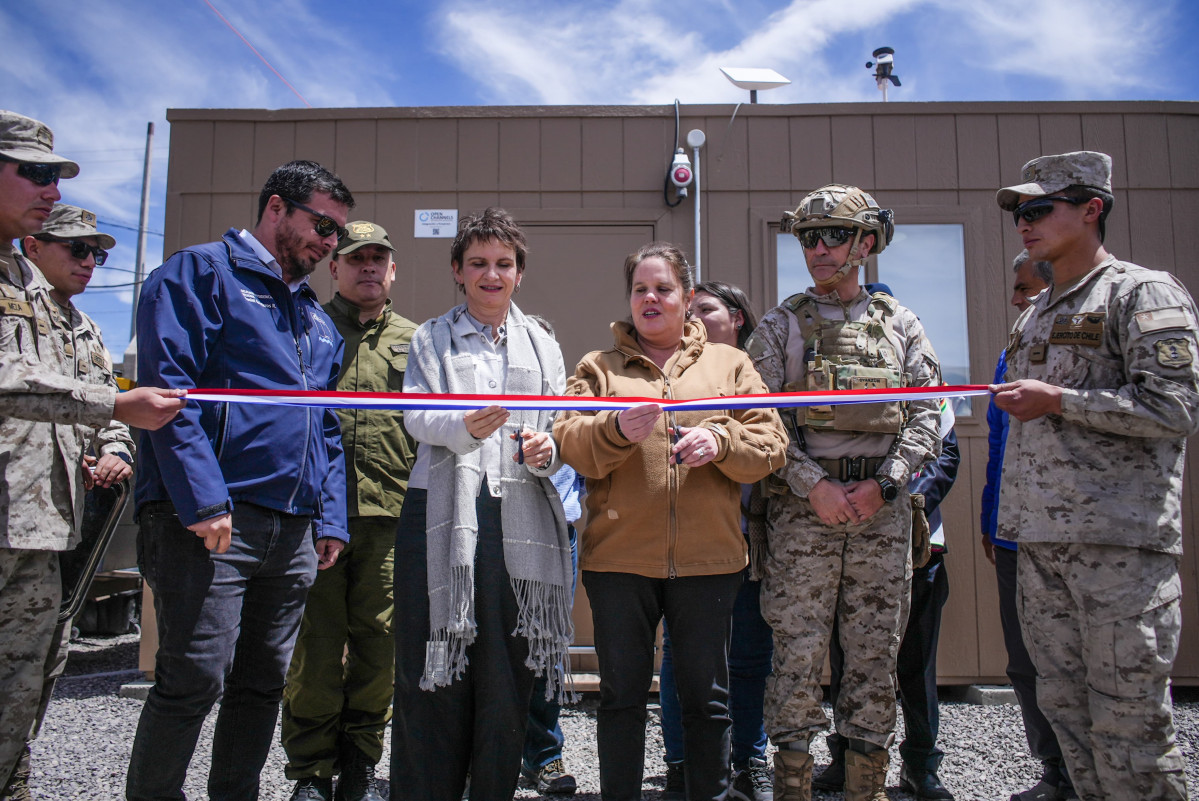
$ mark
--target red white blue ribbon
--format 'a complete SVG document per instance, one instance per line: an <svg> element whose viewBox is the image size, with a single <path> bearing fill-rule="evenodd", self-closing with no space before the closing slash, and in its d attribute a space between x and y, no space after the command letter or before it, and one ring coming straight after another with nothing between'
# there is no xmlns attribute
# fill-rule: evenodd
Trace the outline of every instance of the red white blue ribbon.
<svg viewBox="0 0 1199 801"><path fill-rule="evenodd" d="M617 397L402 393L241 389L197 389L188 391L187 398L198 401L317 407L392 410L474 410L492 406L501 406L510 410L622 410L645 404L655 404L673 411L703 411L754 408L787 408L791 407L914 401L989 395L987 385L955 385L949 386L771 393L678 400L638 397Z"/></svg>

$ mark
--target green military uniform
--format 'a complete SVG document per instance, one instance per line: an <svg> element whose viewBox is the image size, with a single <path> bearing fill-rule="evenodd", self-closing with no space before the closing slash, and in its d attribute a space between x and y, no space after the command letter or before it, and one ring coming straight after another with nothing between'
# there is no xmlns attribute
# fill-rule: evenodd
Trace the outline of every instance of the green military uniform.
<svg viewBox="0 0 1199 801"><path fill-rule="evenodd" d="M394 676L393 605L393 554L396 528L417 446L402 426L402 413L395 411L348 409L339 411L347 468L350 542L332 567L319 572L309 595L283 698L282 741L288 757L287 778L331 777L338 771L337 754L348 742L376 763L382 756L384 726L390 718ZM337 294L325 307L345 341L345 353L337 387L342 391L401 392L414 324L391 310L390 299L379 317L364 324L359 321L359 308Z"/></svg>

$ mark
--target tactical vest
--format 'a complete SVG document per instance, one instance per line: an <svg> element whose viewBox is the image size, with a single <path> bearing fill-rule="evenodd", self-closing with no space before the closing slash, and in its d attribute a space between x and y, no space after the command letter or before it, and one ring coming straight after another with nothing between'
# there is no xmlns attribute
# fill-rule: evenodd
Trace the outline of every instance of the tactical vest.
<svg viewBox="0 0 1199 801"><path fill-rule="evenodd" d="M899 303L884 293L873 293L868 305L868 317L864 320L834 320L821 317L816 300L801 292L784 301L783 306L793 313L803 344L802 357L788 353L785 391L816 391L894 388L907 384L901 355L887 334ZM896 434L902 430L904 410L900 402L799 407L796 411L796 424L820 430Z"/></svg>

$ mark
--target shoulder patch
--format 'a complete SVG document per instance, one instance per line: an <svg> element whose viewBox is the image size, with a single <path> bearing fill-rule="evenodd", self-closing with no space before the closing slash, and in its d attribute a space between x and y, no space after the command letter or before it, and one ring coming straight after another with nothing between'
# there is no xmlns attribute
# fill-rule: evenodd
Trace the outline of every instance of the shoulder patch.
<svg viewBox="0 0 1199 801"><path fill-rule="evenodd" d="M1141 334L1148 334L1163 330L1189 327L1189 320L1184 307L1178 306L1137 312L1134 316Z"/></svg>
<svg viewBox="0 0 1199 801"><path fill-rule="evenodd" d="M407 342L402 344L394 344L390 345L391 352L396 355L409 353L410 346Z"/></svg>
<svg viewBox="0 0 1199 801"><path fill-rule="evenodd" d="M1156 354L1158 363L1164 367L1171 368L1181 368L1191 366L1194 357L1192 352L1190 340L1182 338L1176 339L1165 339L1155 342Z"/></svg>
<svg viewBox="0 0 1199 801"><path fill-rule="evenodd" d="M756 361L763 357L767 352L767 348L763 340L756 336L752 335L745 345L746 352L751 359Z"/></svg>

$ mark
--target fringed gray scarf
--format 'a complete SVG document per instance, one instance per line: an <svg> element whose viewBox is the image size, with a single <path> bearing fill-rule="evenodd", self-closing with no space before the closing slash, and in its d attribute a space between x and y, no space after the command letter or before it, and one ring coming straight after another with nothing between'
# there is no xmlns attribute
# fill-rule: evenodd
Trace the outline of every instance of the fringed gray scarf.
<svg viewBox="0 0 1199 801"><path fill-rule="evenodd" d="M505 560L520 613L514 636L526 637L530 649L526 665L547 680L547 697L570 698L568 648L573 636L571 609L572 570L566 521L558 493L549 478L539 478L511 459L517 445L509 436L524 427L539 431L550 431L556 412L513 410L507 424L490 436L501 438L502 531ZM420 687L425 690L447 685L461 676L467 662L467 649L476 637L474 563L478 530L475 502L483 479L479 450L461 456L443 447L431 447L427 515L427 561L430 617L430 635ZM511 304L506 323L508 368L504 394L554 394L548 371L562 369L559 345L534 324L530 329L522 312ZM431 393L476 393L473 357L453 335L452 323L461 306L430 322L432 347L418 349L419 362L407 367L420 372Z"/></svg>

